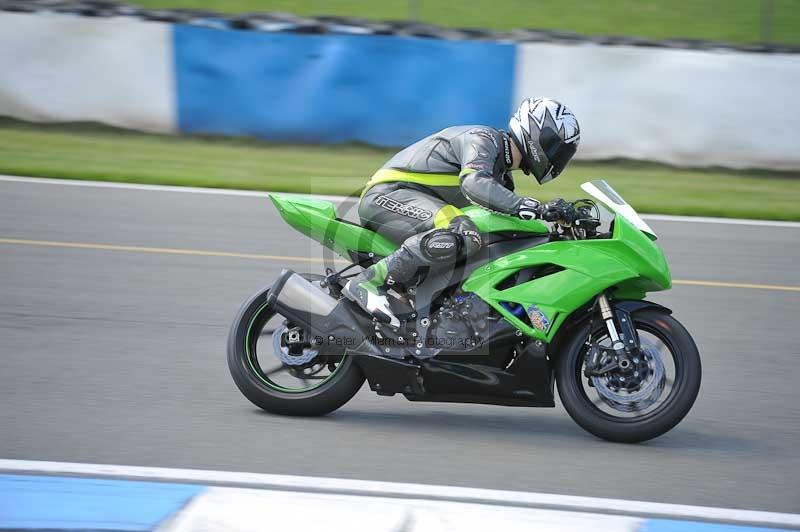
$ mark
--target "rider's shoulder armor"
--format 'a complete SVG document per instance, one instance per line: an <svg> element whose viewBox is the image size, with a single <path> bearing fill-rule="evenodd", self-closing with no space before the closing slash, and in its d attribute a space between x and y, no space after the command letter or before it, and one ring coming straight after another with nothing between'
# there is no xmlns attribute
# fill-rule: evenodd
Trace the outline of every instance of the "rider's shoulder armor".
<svg viewBox="0 0 800 532"><path fill-rule="evenodd" d="M449 127L422 139L401 151L389 160L383 167L407 172L458 175L461 171L463 165L471 161L478 154L484 155L488 158L496 159L502 153L504 132L487 126L471 125ZM504 164L504 157L499 158Z"/></svg>

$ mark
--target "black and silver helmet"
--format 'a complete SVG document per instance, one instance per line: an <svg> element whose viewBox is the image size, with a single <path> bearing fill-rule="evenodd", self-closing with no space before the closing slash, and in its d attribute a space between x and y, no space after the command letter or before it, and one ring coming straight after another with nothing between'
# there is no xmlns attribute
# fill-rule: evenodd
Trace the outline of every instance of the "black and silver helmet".
<svg viewBox="0 0 800 532"><path fill-rule="evenodd" d="M567 107L556 101L546 98L528 98L522 102L517 111L510 119L509 126L511 135L523 156L520 166L526 175L533 174L540 184L546 183L559 175L576 152L580 137L580 129L577 119Z"/></svg>

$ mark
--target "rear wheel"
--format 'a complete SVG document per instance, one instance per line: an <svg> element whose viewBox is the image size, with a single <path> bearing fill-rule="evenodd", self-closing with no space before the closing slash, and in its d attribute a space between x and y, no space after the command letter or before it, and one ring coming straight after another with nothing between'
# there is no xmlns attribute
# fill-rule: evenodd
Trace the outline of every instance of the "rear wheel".
<svg viewBox="0 0 800 532"><path fill-rule="evenodd" d="M560 398L567 412L582 428L599 437L610 441L630 443L645 441L662 435L679 423L690 410L697 396L701 380L701 365L698 350L691 336L685 328L667 312L655 309L645 309L634 313L633 318L641 344L640 354L631 358L632 366L625 371L617 369L600 376L588 378L584 376L584 369L588 360L589 349L585 342L590 331L588 324L578 330L558 359L556 379ZM592 333L592 338L604 346L611 346L604 328L598 326Z"/></svg>
<svg viewBox="0 0 800 532"><path fill-rule="evenodd" d="M293 324L266 306L269 289L265 289L249 299L241 308L231 328L228 341L228 366L233 379L240 390L253 404L269 412L283 415L312 416L324 415L339 408L355 395L364 382L364 375L343 349L341 353L321 355L309 345L302 347L287 347L285 341L286 335L299 332ZM318 275L302 274L308 281L319 283L324 277Z"/></svg>

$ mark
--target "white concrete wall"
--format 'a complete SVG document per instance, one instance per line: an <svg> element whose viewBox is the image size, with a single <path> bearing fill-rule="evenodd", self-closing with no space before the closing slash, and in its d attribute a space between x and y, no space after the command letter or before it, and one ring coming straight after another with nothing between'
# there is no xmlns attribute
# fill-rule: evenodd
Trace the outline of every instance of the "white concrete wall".
<svg viewBox="0 0 800 532"><path fill-rule="evenodd" d="M2 12L0 16L0 114L30 121L96 121L112 125L154 132L171 132L176 130L176 110L171 25L126 18L99 19L75 16L39 13L33 15Z"/></svg>
<svg viewBox="0 0 800 532"><path fill-rule="evenodd" d="M756 167L779 169L800 169L800 54L769 54L732 51L704 51L588 44L575 45L532 43L518 46L514 104L529 96L547 96L560 100L574 111L582 127L581 143L577 157L583 159L627 158L655 161L684 166L722 166L736 168Z"/></svg>

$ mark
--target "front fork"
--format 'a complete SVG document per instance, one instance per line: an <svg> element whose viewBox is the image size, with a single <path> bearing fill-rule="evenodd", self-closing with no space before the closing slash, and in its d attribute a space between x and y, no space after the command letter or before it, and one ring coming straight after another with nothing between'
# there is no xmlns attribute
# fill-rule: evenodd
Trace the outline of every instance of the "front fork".
<svg viewBox="0 0 800 532"><path fill-rule="evenodd" d="M601 317L606 326L611 343L611 349L600 348L596 343L592 343L589 361L585 371L587 377L600 375L617 368L628 371L632 366L631 358L638 353L639 342L633 322L629 313L622 309L612 307L607 295L604 293L598 296L597 301ZM598 368L600 360L610 360L609 362ZM605 354L612 356L606 357L602 356Z"/></svg>

